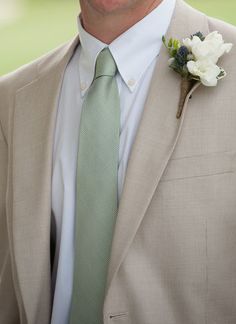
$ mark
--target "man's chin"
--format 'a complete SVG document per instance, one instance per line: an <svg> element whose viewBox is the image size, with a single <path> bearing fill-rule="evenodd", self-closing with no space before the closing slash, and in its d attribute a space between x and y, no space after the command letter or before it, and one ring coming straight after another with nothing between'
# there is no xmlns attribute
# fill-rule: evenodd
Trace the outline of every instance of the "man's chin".
<svg viewBox="0 0 236 324"><path fill-rule="evenodd" d="M136 2L135 0L131 1L132 0L87 0L88 3L97 11L101 13L106 14L117 13L130 7L131 5L132 7L132 2Z"/></svg>

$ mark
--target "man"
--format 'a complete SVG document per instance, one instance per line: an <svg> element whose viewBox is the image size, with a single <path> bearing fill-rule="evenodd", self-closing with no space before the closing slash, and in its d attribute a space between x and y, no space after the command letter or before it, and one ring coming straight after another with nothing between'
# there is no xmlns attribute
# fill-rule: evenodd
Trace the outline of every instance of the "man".
<svg viewBox="0 0 236 324"><path fill-rule="evenodd" d="M0 88L0 322L4 324L116 323L133 324L236 324L236 178L235 174L236 156L236 135L235 48L219 62L229 74L215 88L193 87L187 95L181 118L176 118L180 92L181 77L168 68L168 54L161 42L162 35L182 39L201 31L204 36L215 30L221 33L226 41L236 44L236 29L226 23L210 18L190 7L181 0L146 1L140 0L81 0L81 15L79 21L79 37L36 61L1 79Z"/></svg>

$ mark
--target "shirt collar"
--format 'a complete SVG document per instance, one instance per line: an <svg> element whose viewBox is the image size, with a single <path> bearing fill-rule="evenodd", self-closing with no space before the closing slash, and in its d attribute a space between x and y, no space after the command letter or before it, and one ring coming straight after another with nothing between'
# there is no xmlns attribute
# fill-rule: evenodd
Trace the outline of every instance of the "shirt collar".
<svg viewBox="0 0 236 324"><path fill-rule="evenodd" d="M131 92L133 91L147 69L154 59L159 53L162 43L162 36L166 33L172 17L176 0L163 0L159 6L141 20L138 22L108 45L95 38L84 30L78 16L78 26L81 44L80 65L80 80L81 92L82 97L93 81L95 65L97 57L101 50L108 46L112 54L117 65L118 70L123 80Z"/></svg>

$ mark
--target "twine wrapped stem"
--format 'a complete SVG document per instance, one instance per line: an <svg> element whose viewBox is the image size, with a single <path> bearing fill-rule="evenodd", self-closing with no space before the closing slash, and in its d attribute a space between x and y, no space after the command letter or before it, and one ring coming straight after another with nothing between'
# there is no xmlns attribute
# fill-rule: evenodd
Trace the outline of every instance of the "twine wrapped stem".
<svg viewBox="0 0 236 324"><path fill-rule="evenodd" d="M177 114L176 113L176 118L179 119L181 117L185 101L188 94L196 83L197 82L196 80L192 80L187 78L182 78L181 85L181 92L180 97Z"/></svg>

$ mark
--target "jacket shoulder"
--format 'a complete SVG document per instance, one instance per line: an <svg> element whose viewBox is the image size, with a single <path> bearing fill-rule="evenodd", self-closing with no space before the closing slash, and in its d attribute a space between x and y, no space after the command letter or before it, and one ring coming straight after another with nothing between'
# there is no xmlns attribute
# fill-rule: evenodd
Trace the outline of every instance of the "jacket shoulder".
<svg viewBox="0 0 236 324"><path fill-rule="evenodd" d="M2 129L6 138L8 120L14 103L15 94L19 88L21 89L33 82L38 78L44 73L50 73L51 69L59 63L71 47L78 42L78 36L76 38L60 46L26 65L23 66L12 72L0 77L0 134Z"/></svg>
<svg viewBox="0 0 236 324"><path fill-rule="evenodd" d="M226 42L230 42L236 44L236 26L216 18L212 17L207 17L208 19L208 23L210 32L214 31L218 31L223 37L225 41Z"/></svg>
<svg viewBox="0 0 236 324"><path fill-rule="evenodd" d="M22 66L16 70L0 77L0 98L2 98L3 93L15 92L18 89L23 87L31 82L38 77L39 71L39 66L44 66L44 65L48 67L61 58L66 50L68 46L71 42L66 43L62 45L31 62Z"/></svg>

